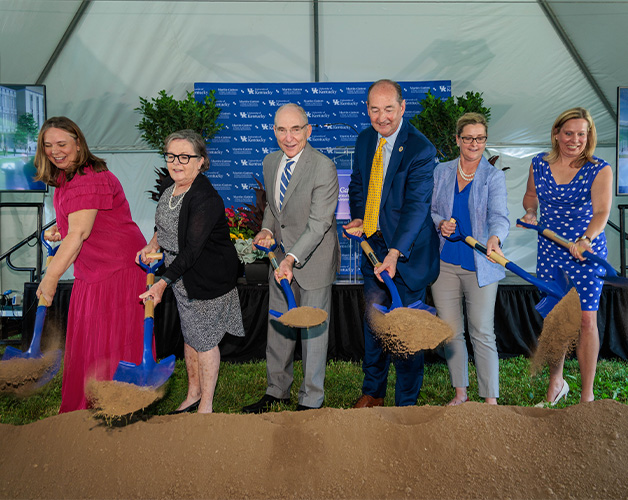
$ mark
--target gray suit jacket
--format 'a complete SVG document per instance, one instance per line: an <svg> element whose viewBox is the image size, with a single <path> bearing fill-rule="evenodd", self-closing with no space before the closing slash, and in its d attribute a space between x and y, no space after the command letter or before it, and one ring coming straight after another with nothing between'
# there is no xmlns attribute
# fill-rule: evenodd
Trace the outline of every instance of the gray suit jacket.
<svg viewBox="0 0 628 500"><path fill-rule="evenodd" d="M299 262L293 270L295 279L301 288L311 290L330 285L335 280L339 262L339 247L335 215L339 189L336 169L334 162L307 143L295 168L284 197L283 207L281 212L276 203L275 187L278 170L283 154L280 150L265 156L263 163L263 171L267 200L262 226L272 231L277 243L282 242L286 252L295 255ZM275 252L279 261L285 256L278 246Z"/></svg>

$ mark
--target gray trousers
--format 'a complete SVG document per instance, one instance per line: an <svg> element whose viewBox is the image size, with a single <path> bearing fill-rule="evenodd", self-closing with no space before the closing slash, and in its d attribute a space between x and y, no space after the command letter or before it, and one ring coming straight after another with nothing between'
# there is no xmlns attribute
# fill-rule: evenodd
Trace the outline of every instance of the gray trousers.
<svg viewBox="0 0 628 500"><path fill-rule="evenodd" d="M483 398L499 398L499 363L494 330L494 317L495 303L498 286L497 282L479 288L476 273L445 262L441 260L439 277L431 288L438 316L452 327L454 334L453 339L445 345L444 350L450 373L452 387L469 387L468 368L468 354L464 335L463 300L465 300L470 337L473 348L478 381L479 396Z"/></svg>
<svg viewBox="0 0 628 500"><path fill-rule="evenodd" d="M300 329L288 327L278 322L273 316L269 315L266 356L267 366L267 394L279 398L289 398L293 379L293 364L295 347L299 333L301 336L302 358L304 378L299 390L298 403L310 407L320 407L324 400L324 384L328 345L328 335L332 288L332 285L314 290L303 290L294 279L291 285L298 306L309 306L324 309L328 315L328 320L318 326ZM273 278L269 283L269 308L281 312L286 312L288 308L286 298L282 288Z"/></svg>

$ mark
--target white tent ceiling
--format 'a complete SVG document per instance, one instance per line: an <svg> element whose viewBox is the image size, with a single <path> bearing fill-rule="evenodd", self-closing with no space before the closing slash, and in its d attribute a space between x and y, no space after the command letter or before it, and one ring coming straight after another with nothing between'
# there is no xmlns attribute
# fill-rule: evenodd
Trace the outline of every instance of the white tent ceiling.
<svg viewBox="0 0 628 500"><path fill-rule="evenodd" d="M371 81L384 77L400 80L452 80L452 95L460 95L469 90L483 92L486 105L492 109L488 147L509 161L509 198L512 221L518 216L530 155L548 144L550 127L558 113L572 106L586 106L595 117L599 138L598 155L615 165L616 88L628 84L628 62L624 51L628 44L628 1L478 1L346 0L238 1L144 1L0 0L0 83L42 83L47 86L48 116L68 115L82 127L93 150L104 152L114 172L130 179L126 188L134 216L146 234L151 231L154 209L143 192L152 187L155 155L130 152L148 149L137 131L139 96L154 97L162 88L180 98L198 82L291 82L314 81L318 69L319 81ZM533 243L522 253L515 232L509 243L515 256L525 260L526 267L534 269ZM618 238L606 231L611 240L611 260L618 261ZM5 223L2 227L3 251L9 243ZM315 31L314 11L319 12ZM616 208L610 217L617 222Z"/></svg>
<svg viewBox="0 0 628 500"><path fill-rule="evenodd" d="M369 81L384 76L402 80L451 79L454 96L469 90L482 91L493 112L491 136L493 143L526 144L547 142L548 126L559 111L577 104L588 107L596 119L602 143L613 143L615 132L616 86L628 83L625 49L628 43L628 2L606 1L361 1L318 1L320 81ZM132 1L0 0L0 82L10 83L44 82L48 87L49 115L66 114L77 118L95 146L106 149L143 147L136 129L138 96L153 96L163 88L180 96L197 81L278 82L310 81L314 80L313 1ZM70 25L70 31L57 57L55 51ZM548 9L555 14L556 26L548 15Z"/></svg>

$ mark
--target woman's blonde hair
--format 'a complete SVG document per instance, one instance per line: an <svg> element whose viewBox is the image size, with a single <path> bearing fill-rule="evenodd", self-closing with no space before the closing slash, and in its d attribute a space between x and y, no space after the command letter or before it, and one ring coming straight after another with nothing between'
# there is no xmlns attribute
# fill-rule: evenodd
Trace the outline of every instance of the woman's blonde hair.
<svg viewBox="0 0 628 500"><path fill-rule="evenodd" d="M65 170L67 180L70 181L76 174L83 175L85 167L89 166L96 172L107 171L108 169L104 160L92 154L87 145L84 135L80 129L73 121L66 117L62 116L58 117L53 117L45 121L39 133L37 144L37 149L34 162L37 169L36 181L42 181L50 186L58 186L58 177L61 171L50 161L45 152L44 140L44 136L47 130L54 128L63 130L73 137L78 145L77 158L75 163Z"/></svg>
<svg viewBox="0 0 628 500"><path fill-rule="evenodd" d="M557 136L565 123L570 120L575 119L586 119L588 126L587 143L581 155L576 159L575 164L576 168L581 168L586 162L596 163L593 157L593 153L596 147L597 141L597 136L595 124L588 110L580 107L576 107L565 111L558 116L554 123L551 133L552 149L549 153L545 155L544 160L551 164L557 161L560 157L560 151Z"/></svg>
<svg viewBox="0 0 628 500"><path fill-rule="evenodd" d="M457 120L456 127L456 133L459 138L465 126L470 125L479 124L483 125L485 129L485 133L487 133L487 122L486 117L482 114L473 112L469 112L464 114Z"/></svg>

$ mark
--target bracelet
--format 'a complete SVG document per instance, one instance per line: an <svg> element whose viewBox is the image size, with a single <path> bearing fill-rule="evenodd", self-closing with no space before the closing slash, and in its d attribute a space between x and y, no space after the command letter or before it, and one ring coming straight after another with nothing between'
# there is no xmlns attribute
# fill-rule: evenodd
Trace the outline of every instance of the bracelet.
<svg viewBox="0 0 628 500"><path fill-rule="evenodd" d="M525 209L526 213L535 213L536 215L537 209L530 207Z"/></svg>

